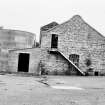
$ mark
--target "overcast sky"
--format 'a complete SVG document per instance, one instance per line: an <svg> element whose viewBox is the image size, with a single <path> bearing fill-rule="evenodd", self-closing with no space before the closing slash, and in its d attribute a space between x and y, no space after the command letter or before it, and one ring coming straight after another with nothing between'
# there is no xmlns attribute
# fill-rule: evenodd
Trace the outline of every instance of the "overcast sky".
<svg viewBox="0 0 105 105"><path fill-rule="evenodd" d="M105 35L105 0L0 0L0 26L4 26L4 28L15 29L17 29L32 32L36 34L37 36L37 41L39 36L40 27L49 23L53 21L57 21L55 22L61 23L65 21L70 19L73 15L81 15L83 19L97 30L104 35Z"/></svg>

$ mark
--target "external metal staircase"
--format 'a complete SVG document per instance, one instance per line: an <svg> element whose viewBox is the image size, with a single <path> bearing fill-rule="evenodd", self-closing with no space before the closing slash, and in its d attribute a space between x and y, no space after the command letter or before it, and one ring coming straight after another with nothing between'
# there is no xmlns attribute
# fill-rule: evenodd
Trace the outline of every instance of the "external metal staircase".
<svg viewBox="0 0 105 105"><path fill-rule="evenodd" d="M50 49L50 51L57 52L59 52L69 63L73 65L76 69L77 70L81 73L80 74L84 76L86 74L82 71L81 71L79 67L75 65L72 61L63 54L60 50L56 49Z"/></svg>

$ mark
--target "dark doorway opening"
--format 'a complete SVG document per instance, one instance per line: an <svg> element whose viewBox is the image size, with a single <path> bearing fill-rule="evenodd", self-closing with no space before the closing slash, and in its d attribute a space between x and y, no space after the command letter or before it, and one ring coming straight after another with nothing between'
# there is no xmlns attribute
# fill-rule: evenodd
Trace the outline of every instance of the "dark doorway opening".
<svg viewBox="0 0 105 105"><path fill-rule="evenodd" d="M95 71L94 75L97 76L99 75L99 72L97 71Z"/></svg>
<svg viewBox="0 0 105 105"><path fill-rule="evenodd" d="M27 53L19 53L18 68L18 72L28 72L29 68L29 59L30 55Z"/></svg>
<svg viewBox="0 0 105 105"><path fill-rule="evenodd" d="M51 44L51 48L57 48L58 46L58 35L54 34L52 34Z"/></svg>

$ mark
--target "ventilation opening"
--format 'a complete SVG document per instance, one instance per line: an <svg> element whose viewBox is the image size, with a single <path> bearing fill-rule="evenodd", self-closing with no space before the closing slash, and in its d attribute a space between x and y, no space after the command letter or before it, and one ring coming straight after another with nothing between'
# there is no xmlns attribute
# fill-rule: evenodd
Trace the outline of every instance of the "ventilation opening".
<svg viewBox="0 0 105 105"><path fill-rule="evenodd" d="M58 46L58 35L54 34L52 34L51 44L51 48L57 48Z"/></svg>
<svg viewBox="0 0 105 105"><path fill-rule="evenodd" d="M27 53L21 53L19 54L18 67L18 72L28 72L29 70L29 59L30 55Z"/></svg>

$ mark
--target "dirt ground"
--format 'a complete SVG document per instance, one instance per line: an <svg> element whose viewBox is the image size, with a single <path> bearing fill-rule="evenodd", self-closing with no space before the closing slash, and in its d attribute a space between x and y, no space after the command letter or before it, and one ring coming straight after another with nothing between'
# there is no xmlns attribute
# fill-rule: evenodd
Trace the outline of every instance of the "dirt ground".
<svg viewBox="0 0 105 105"><path fill-rule="evenodd" d="M25 76L9 74L5 74L7 75L0 75L0 105L105 105L105 77L88 77L62 76L45 76L41 77L29 76ZM54 86L72 87L77 87L82 89L61 89L51 88Z"/></svg>

